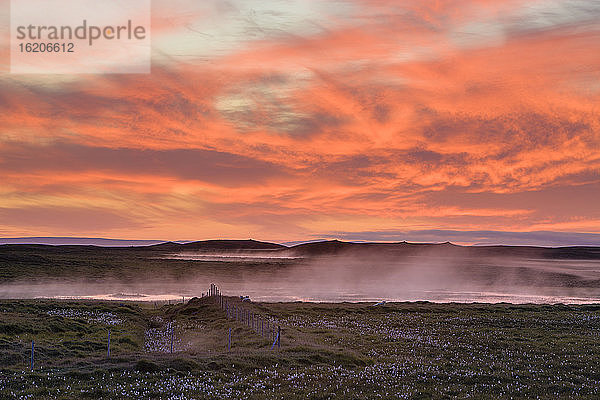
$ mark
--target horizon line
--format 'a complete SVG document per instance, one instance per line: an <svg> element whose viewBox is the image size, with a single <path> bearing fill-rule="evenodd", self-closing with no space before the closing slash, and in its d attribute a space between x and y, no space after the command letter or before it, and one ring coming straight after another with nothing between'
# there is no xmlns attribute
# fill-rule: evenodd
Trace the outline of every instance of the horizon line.
<svg viewBox="0 0 600 400"><path fill-rule="evenodd" d="M449 240L441 238L437 240L414 240L403 238L391 238L383 240L377 238L353 239L330 235L325 235L321 238L291 241L264 240L249 238L240 239L236 238L219 238L192 240L130 239L77 236L32 236L10 237L0 237L0 245L22 244L27 245L70 246L124 247L142 247L168 243L185 244L197 242L216 241L244 241L251 240L259 242L276 244L288 247L304 244L332 241L338 241L346 243L385 244L403 243L416 244L449 244L468 247L473 246L501 246L558 248L563 247L600 247L600 234L591 233L569 232L536 231L526 232L487 231L449 231L453 232L460 232L464 234L479 232L503 234L531 235L550 234L575 235L573 236L589 235L595 239L587 243L573 243L577 240L570 243L541 243L539 237L527 243L511 243L511 240L503 241L496 240L490 241ZM423 233L432 231L419 231Z"/></svg>

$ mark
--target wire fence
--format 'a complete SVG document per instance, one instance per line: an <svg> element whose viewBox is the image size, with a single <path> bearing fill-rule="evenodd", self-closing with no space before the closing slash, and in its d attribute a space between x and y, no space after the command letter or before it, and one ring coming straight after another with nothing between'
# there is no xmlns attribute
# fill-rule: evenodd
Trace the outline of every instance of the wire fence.
<svg viewBox="0 0 600 400"><path fill-rule="evenodd" d="M281 346L281 327L275 323L272 319L243 306L246 302L250 303L250 298L243 296L239 296L239 301L223 295L217 285L211 284L208 294L225 313L228 319L232 319L252 329L257 334L264 338L268 339L273 342L271 349L277 348L278 350ZM230 348L231 336L231 332L229 332L229 338L228 343Z"/></svg>
<svg viewBox="0 0 600 400"><path fill-rule="evenodd" d="M249 328L256 334L267 340L271 343L270 350L281 349L281 326L276 323L275 319L270 317L256 312L245 304L251 304L251 300L246 296L239 296L239 300L236 296L224 296L216 284L211 284L209 289L206 293L202 292L201 298L210 298L213 302L219 306L229 320L233 320L245 327ZM164 352L174 353L175 346L175 324L171 321L166 324L167 330L163 335L166 342L166 348ZM39 349L32 339L29 353L29 368L33 371L36 366L36 359ZM186 298L182 296L181 301L168 301L154 302L154 309L158 308L161 304L184 304L193 298ZM106 346L106 358L111 359L111 330L108 328ZM228 328L227 337L227 352L231 351L232 345L232 328Z"/></svg>

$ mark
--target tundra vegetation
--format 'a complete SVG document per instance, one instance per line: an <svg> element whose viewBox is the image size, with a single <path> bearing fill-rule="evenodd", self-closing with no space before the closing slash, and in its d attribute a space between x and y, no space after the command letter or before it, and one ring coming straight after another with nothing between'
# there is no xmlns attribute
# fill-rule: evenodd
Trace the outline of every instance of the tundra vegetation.
<svg viewBox="0 0 600 400"><path fill-rule="evenodd" d="M311 399L528 398L599 398L600 391L600 305L551 305L388 303L377 306L370 303L240 303L239 298L229 297L229 301L262 316L282 328L281 349L271 349L271 337L264 337L228 317L211 298L195 298L186 303L157 305L149 302L46 300L0 300L0 399L238 399ZM35 343L33 372L30 368L31 341ZM232 332L232 351L226 351L229 328ZM108 330L111 334L111 357L107 356Z"/></svg>

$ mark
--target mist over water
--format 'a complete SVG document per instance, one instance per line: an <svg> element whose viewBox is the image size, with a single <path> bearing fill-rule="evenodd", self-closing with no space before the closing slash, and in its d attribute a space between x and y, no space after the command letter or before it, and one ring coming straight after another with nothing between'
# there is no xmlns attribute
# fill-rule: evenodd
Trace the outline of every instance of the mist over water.
<svg viewBox="0 0 600 400"><path fill-rule="evenodd" d="M212 283L216 283L225 295L249 295L253 301L319 301L323 302L358 301L399 301L549 303L600 303L600 260L564 260L497 257L456 257L437 254L422 254L413 256L393 257L378 254L344 255L305 258L291 254L275 254L268 252L246 253L180 253L162 256L166 259L186 260L191 266L182 277L176 278L166 275L146 276L137 280L121 280L110 278L92 280L72 279L48 279L36 281L20 281L0 285L0 298L35 298L39 297L94 298L109 300L162 301L201 296Z"/></svg>

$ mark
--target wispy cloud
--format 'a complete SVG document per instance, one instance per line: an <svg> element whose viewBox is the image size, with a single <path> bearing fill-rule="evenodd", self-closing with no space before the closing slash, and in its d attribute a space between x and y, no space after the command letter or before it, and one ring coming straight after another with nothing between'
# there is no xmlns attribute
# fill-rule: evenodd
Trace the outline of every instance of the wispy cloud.
<svg viewBox="0 0 600 400"><path fill-rule="evenodd" d="M493 1L473 0L426 2L369 1L253 2L179 2L155 2L153 70L151 75L41 76L0 75L0 170L3 176L0 201L4 214L2 231L12 236L75 233L147 238L256 237L286 241L341 231L360 232L440 230L440 235L453 231L477 232L481 230L599 232L593 194L600 186L600 118L596 108L600 101L600 52L595 51L600 38L599 8L593 1ZM60 218L47 216L55 207Z"/></svg>

